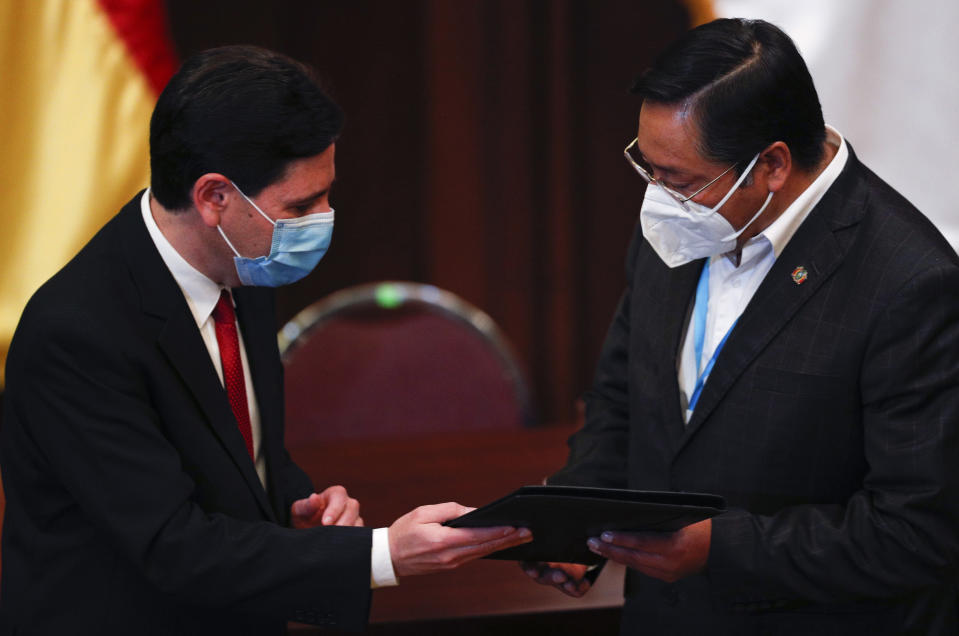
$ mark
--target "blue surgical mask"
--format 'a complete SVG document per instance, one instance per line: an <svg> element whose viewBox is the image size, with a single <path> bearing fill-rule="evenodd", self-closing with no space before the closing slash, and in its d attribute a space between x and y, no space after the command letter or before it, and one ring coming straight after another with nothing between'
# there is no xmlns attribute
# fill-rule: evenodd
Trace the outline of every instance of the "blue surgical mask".
<svg viewBox="0 0 959 636"><path fill-rule="evenodd" d="M298 281L311 272L326 253L331 241L334 222L334 211L312 214L298 218L273 220L265 213L231 181L234 187L256 210L274 226L269 255L251 258L241 256L218 224L217 229L235 255L234 262L241 284L249 286L277 287Z"/></svg>

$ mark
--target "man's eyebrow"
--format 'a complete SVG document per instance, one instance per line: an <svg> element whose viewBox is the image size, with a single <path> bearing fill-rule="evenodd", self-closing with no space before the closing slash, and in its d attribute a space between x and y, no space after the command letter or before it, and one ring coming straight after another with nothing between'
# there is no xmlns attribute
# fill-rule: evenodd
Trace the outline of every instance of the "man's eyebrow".
<svg viewBox="0 0 959 636"><path fill-rule="evenodd" d="M637 144L636 148L637 152L642 160L643 161L656 172L658 172L668 176L679 174L685 175L687 173L682 170L678 170L674 168L663 166L651 162L642 151Z"/></svg>
<svg viewBox="0 0 959 636"><path fill-rule="evenodd" d="M643 160L656 172L668 176L682 175L684 176L688 174L687 172L681 169L657 165L649 161L644 155Z"/></svg>
<svg viewBox="0 0 959 636"><path fill-rule="evenodd" d="M296 200L292 201L287 204L288 207L295 207L311 203L329 192L332 187L334 182L332 182L326 187L316 192Z"/></svg>

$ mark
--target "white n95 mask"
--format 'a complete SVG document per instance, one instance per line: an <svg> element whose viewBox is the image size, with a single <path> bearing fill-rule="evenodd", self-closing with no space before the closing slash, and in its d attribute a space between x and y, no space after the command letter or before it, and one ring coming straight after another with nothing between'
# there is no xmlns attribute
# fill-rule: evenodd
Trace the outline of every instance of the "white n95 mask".
<svg viewBox="0 0 959 636"><path fill-rule="evenodd" d="M758 160L758 153L742 173L737 181L716 206L710 208L691 201L681 204L671 196L657 183L649 184L641 207L640 222L644 237L667 266L674 268L695 260L729 252L735 249L737 239L762 213L771 201L774 193L770 192L763 205L745 225L737 231L718 211L740 186Z"/></svg>

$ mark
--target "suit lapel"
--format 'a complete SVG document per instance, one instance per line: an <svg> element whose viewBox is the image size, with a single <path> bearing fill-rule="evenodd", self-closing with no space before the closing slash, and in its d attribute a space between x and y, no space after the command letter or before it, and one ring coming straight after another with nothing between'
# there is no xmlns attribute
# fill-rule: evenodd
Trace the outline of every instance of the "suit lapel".
<svg viewBox="0 0 959 636"><path fill-rule="evenodd" d="M282 374L275 369L278 357L272 290L252 288L235 288L233 292L236 302L237 318L243 337L260 416L261 427L261 452L267 460L268 468L281 465L275 455L283 449L275 448L273 431L281 430L283 417L283 401ZM284 503L278 490L275 477L270 473L268 479L268 488L275 515L282 519L286 513L281 509Z"/></svg>
<svg viewBox="0 0 959 636"><path fill-rule="evenodd" d="M662 344L658 383L667 389L667 394L660 399L661 420L665 425L669 448L673 450L677 449L686 431L682 411L678 380L678 369L677 362L683 335L687 325L695 288L705 261L699 260L670 271L665 288L660 290L661 304L656 305L657 309L652 324L662 325L663 330L659 335L659 339Z"/></svg>
<svg viewBox="0 0 959 636"><path fill-rule="evenodd" d="M122 229L125 239L123 249L139 291L143 311L159 324L157 343L192 395L219 440L256 498L261 509L274 522L275 517L240 434L227 397L209 357L202 338L183 295L159 254L140 216L140 195L120 212L125 217Z"/></svg>
<svg viewBox="0 0 959 636"><path fill-rule="evenodd" d="M859 165L850 147L847 166L834 184L805 220L777 259L743 313L719 356L702 392L699 402L680 442L677 452L694 436L749 365L836 270L848 248L848 241L839 241L836 232L857 222L863 211L860 198L852 195L856 191L855 174ZM804 267L809 275L800 285L793 281L792 272L799 267Z"/></svg>

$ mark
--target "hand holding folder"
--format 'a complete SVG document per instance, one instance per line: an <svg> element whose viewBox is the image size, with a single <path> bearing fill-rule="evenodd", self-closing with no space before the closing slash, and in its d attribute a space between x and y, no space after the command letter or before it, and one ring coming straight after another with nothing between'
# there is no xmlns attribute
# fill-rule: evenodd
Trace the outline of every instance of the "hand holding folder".
<svg viewBox="0 0 959 636"><path fill-rule="evenodd" d="M588 548L587 540L611 531L674 531L725 511L725 502L721 496L706 494L625 490L561 486L525 486L507 496L445 523L454 527L512 526L529 528L533 534L533 542L493 553L486 558L528 561L595 564L603 559Z"/></svg>

